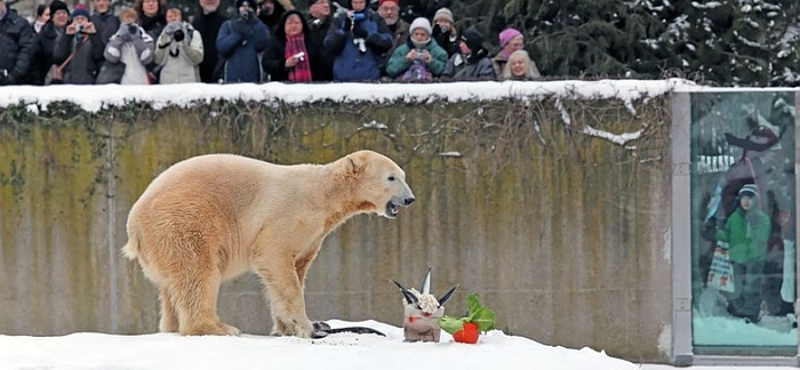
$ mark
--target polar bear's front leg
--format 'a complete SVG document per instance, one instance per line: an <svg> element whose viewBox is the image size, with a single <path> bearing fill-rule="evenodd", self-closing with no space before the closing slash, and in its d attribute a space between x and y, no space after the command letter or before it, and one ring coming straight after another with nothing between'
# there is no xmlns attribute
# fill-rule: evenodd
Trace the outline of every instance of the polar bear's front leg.
<svg viewBox="0 0 800 370"><path fill-rule="evenodd" d="M306 338L311 336L312 324L306 314L302 285L297 275L293 259L289 256L271 256L271 258L265 258L255 261L254 270L260 277L271 306L272 319L274 323L273 334L294 336Z"/></svg>

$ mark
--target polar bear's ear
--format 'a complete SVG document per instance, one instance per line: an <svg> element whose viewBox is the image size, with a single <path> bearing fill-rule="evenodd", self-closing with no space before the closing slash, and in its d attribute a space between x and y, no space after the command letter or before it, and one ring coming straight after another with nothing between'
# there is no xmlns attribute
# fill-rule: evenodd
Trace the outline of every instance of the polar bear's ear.
<svg viewBox="0 0 800 370"><path fill-rule="evenodd" d="M365 158L357 153L352 154L347 156L350 164L350 172L355 175L357 175L363 172L366 164Z"/></svg>

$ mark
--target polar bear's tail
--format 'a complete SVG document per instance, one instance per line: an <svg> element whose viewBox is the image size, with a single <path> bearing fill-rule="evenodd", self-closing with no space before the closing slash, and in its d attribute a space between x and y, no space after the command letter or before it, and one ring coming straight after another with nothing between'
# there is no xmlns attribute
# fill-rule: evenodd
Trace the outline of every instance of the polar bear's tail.
<svg viewBox="0 0 800 370"><path fill-rule="evenodd" d="M138 257L138 241L135 237L131 237L126 245L122 249L122 254L132 261Z"/></svg>

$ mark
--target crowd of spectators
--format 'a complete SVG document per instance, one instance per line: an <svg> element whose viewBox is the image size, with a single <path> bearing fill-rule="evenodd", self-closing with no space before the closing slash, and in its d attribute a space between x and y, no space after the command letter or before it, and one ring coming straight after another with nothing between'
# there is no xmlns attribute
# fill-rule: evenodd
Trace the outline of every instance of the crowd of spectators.
<svg viewBox="0 0 800 370"><path fill-rule="evenodd" d="M453 13L447 8L439 8L431 18L417 17L410 24L400 17L400 0L342 0L343 4L329 0L313 0L308 9L297 9L290 0L235 0L235 16L225 16L219 0L198 0L199 12L188 17L180 7L161 0L136 0L133 7L115 10L110 0L93 0L87 5L78 3L71 7L62 0L54 0L38 7L32 24L0 0L0 85L99 84L164 84L193 82L228 83L281 81L301 83L335 81L428 81L440 79L461 80L529 80L541 77L535 63L523 49L525 34L509 27L490 39L474 28L458 31ZM490 55L486 42L496 38L497 55Z"/></svg>

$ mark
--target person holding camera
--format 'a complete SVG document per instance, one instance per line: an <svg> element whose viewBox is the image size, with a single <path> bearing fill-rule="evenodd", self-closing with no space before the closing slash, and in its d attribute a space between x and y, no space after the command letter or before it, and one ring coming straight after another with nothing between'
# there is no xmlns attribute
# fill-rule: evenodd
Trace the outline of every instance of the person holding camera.
<svg viewBox="0 0 800 370"><path fill-rule="evenodd" d="M146 66L153 61L153 57L154 41L150 36L142 27L137 24L137 11L131 8L126 8L119 13L120 25L118 30L110 39L105 49L104 56L107 61L113 63L124 63L124 69L119 83L123 85L136 84L150 84L150 80Z"/></svg>
<svg viewBox="0 0 800 370"><path fill-rule="evenodd" d="M94 84L100 65L103 60L103 43L101 35L97 31L93 23L89 21L90 14L85 6L78 3L74 8L72 14L72 22L66 27L65 32L57 37L53 53L55 65L50 74L51 79L50 83L85 84Z"/></svg>
<svg viewBox="0 0 800 370"><path fill-rule="evenodd" d="M309 31L305 20L301 13L295 10L291 10L284 13L276 27L274 38L270 40L269 45L263 55L263 68L270 76L270 81L310 82L319 81L326 76L326 70L327 64L322 55L321 46L315 38L309 36Z"/></svg>
<svg viewBox="0 0 800 370"><path fill-rule="evenodd" d="M389 77L396 78L401 81L429 81L436 77L441 76L445 69L448 59L447 52L438 45L431 37L432 29L430 22L426 18L418 17L412 23L410 27L411 34L408 42L398 47L392 55L386 67L386 71Z"/></svg>
<svg viewBox="0 0 800 370"><path fill-rule="evenodd" d="M199 65L203 60L204 49L201 35L190 25L182 20L182 10L176 6L169 6L166 11L166 19L168 23L159 37L154 57L155 62L161 66L160 79L161 84L200 82Z"/></svg>
<svg viewBox="0 0 800 370"><path fill-rule="evenodd" d="M460 51L460 40L456 28L452 12L447 8L444 7L437 10L433 18L433 29L432 36L440 46L447 52L449 57L451 57Z"/></svg>
<svg viewBox="0 0 800 370"><path fill-rule="evenodd" d="M268 27L256 17L256 0L237 0L238 17L227 21L223 24L217 37L216 44L220 57L225 58L222 78L224 83L259 83L265 80L261 68L260 55L266 47L271 36Z"/></svg>
<svg viewBox="0 0 800 370"><path fill-rule="evenodd" d="M352 10L341 13L336 17L324 41L324 47L335 57L333 71L335 81L371 81L378 80L381 76L381 67L384 61L383 56L392 46L392 35L383 19L375 12L367 8L367 0L351 0Z"/></svg>
<svg viewBox="0 0 800 370"><path fill-rule="evenodd" d="M48 84L51 82L48 76L49 72L54 69L55 62L53 56L56 41L59 35L64 33L70 20L70 12L67 4L59 0L53 0L49 6L50 19L44 24L41 30L35 37L35 52L31 59L28 72L23 79L23 84L42 85Z"/></svg>

